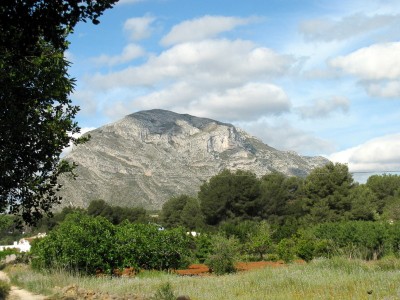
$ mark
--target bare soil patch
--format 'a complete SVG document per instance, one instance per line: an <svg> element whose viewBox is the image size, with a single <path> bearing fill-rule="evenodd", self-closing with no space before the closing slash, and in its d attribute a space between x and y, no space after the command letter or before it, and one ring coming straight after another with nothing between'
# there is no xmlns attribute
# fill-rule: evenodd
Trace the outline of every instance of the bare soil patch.
<svg viewBox="0 0 400 300"><path fill-rule="evenodd" d="M285 266L284 262L282 261L275 262L267 261L260 261L258 262L240 262L236 264L236 267L238 271L247 271L255 269L258 269L266 267L280 267ZM205 264L192 264L186 269L176 270L176 273L183 276L206 276L211 275L210 270Z"/></svg>

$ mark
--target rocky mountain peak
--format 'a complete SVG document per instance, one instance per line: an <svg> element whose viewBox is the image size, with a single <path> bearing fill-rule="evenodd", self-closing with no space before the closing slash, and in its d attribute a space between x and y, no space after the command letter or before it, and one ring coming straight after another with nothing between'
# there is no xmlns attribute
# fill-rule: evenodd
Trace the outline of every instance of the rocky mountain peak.
<svg viewBox="0 0 400 300"><path fill-rule="evenodd" d="M73 149L67 159L74 161L79 165L76 171L79 177L74 181L67 178L62 179L64 187L61 193L67 201L79 206L86 207L91 200L101 199L114 204L129 206L141 205L150 208L157 209L172 196L182 194L195 194L202 183L225 168L249 170L260 176L273 171L277 171L290 175L306 176L312 168L325 164L327 160L321 157L304 157L292 152L282 152L266 145L256 138L230 124L224 123L215 120L156 109L131 114L117 122L106 125L90 132L92 137L90 141Z"/></svg>

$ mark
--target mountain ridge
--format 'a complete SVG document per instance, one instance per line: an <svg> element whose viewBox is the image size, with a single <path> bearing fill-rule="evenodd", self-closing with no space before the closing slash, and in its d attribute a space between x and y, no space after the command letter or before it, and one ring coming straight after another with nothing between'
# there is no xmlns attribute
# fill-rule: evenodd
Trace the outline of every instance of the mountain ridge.
<svg viewBox="0 0 400 300"><path fill-rule="evenodd" d="M201 118L186 114L180 114L166 110L154 109L131 114L118 121L101 127L90 132L91 137L90 141L74 148L66 159L78 164L76 171L79 179L73 180L63 176L60 180L63 185L60 195L65 199L64 205L87 206L91 200L102 199L109 203L124 206L143 206L149 209L159 209L166 200L175 195L184 194L195 195L201 184L224 169L235 170L239 169L252 171L259 176L275 171L290 175L305 176L315 167L320 166L328 162L326 158L302 156L292 151L279 151L265 144L261 140L230 124L206 118Z"/></svg>

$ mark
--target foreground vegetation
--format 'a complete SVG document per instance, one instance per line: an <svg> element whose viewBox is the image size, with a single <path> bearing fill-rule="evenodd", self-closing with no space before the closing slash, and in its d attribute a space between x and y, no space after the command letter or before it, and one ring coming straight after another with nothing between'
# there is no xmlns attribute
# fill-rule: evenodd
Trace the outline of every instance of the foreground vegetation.
<svg viewBox="0 0 400 300"><path fill-rule="evenodd" d="M364 299L398 298L400 294L395 283L399 278L400 253L400 175L372 176L365 185L355 184L345 165L329 164L315 170L306 178L289 178L277 173L266 175L260 179L250 172L236 171L225 171L215 176L202 186L197 198L184 195L172 198L165 203L158 219L150 216L144 209L112 206L101 200L92 201L87 209L66 208L52 219L43 219L35 230L46 231L48 236L34 242L30 253L23 257L28 266L8 270L16 285L26 286L38 293L55 294L54 287L78 284L80 288L119 295L134 294L146 299L175 299L161 296L186 294L195 299ZM258 261L263 260L282 260L289 264L283 268L268 269L242 273L235 269L236 261ZM172 274L175 270L193 263L205 263L210 269L212 278L182 278ZM16 230L8 216L0 216L0 231L15 238ZM135 278L125 279L114 277L128 266L140 273ZM310 263L305 265L292 264L297 258ZM98 271L107 274L107 278L95 278ZM195 229L196 235L188 234Z"/></svg>
<svg viewBox="0 0 400 300"><path fill-rule="evenodd" d="M400 266L400 259L388 258L379 261L369 262L358 260L351 260L336 257L331 259L317 259L307 264L290 264L286 266L274 268L268 267L263 269L220 276L196 277L181 277L176 275L152 271L144 271L134 278L98 278L90 276L72 275L62 271L55 271L40 273L33 271L27 266L8 267L7 271L11 278L13 284L24 287L37 293L52 295L58 290L59 295L62 287L76 285L87 290L92 290L122 296L127 294L140 296L144 299L148 299L169 282L175 295L188 295L192 299L202 300L219 299L361 299L398 299L400 292L398 284L400 277L398 270Z"/></svg>

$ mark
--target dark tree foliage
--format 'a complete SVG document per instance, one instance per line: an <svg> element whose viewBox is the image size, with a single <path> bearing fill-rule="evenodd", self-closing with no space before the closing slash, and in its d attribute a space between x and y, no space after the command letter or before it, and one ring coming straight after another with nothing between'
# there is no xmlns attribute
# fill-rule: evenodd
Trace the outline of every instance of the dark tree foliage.
<svg viewBox="0 0 400 300"><path fill-rule="evenodd" d="M358 185L351 189L348 197L351 207L349 211L345 213L346 219L351 220L360 220L373 221L376 216L377 210L377 199L376 195L372 191L372 190L365 185Z"/></svg>
<svg viewBox="0 0 400 300"><path fill-rule="evenodd" d="M379 213L383 212L384 207L391 198L397 194L395 193L400 193L400 175L395 175L385 174L381 176L379 175L374 175L368 178L366 185L368 187L373 191L377 198L377 208Z"/></svg>
<svg viewBox="0 0 400 300"><path fill-rule="evenodd" d="M17 228L16 223L16 216L8 215L1 215L0 213L0 245L9 245L13 243L14 241L19 240L22 236L22 232L21 228Z"/></svg>
<svg viewBox="0 0 400 300"><path fill-rule="evenodd" d="M81 130L73 120L79 108L68 98L74 87L74 79L70 78L67 72L69 64L63 56L68 44L66 40L68 33L72 32L75 25L81 21L91 20L95 24L99 23L98 19L105 9L111 8L117 0L1 0L0 5L0 165L0 212L7 212L21 215L26 223L33 224L51 209L52 205L61 199L55 195L58 188L57 179L60 174L71 171L73 166L64 161L60 162L60 153L71 141L79 142L70 135Z"/></svg>
<svg viewBox="0 0 400 300"><path fill-rule="evenodd" d="M205 217L206 223L210 225L215 225L225 220L238 218L242 220L251 219L256 216L258 212L257 201L260 195L260 183L255 174L251 172L238 170L234 173L228 170L224 170L219 174L213 177L206 183L201 186L198 195L201 209Z"/></svg>
<svg viewBox="0 0 400 300"><path fill-rule="evenodd" d="M261 195L259 199L259 214L262 218L274 223L282 221L283 217L287 215L295 215L300 212L296 201L300 196L301 194L303 179L299 177L288 177L281 173L273 172L275 173L268 174L262 177L261 182Z"/></svg>
<svg viewBox="0 0 400 300"><path fill-rule="evenodd" d="M342 220L344 217L344 213L351 210L351 204L348 197L350 191L354 186L354 181L351 174L349 172L347 165L338 163L329 163L322 167L314 169L307 177L303 186L303 191L305 196L303 200L303 204L304 214L308 214L307 222L316 223L321 222Z"/></svg>
<svg viewBox="0 0 400 300"><path fill-rule="evenodd" d="M103 200L92 200L87 209L87 214L91 216L101 216L105 218L115 225L119 224L126 220L130 222L136 222L143 223L148 221L148 216L147 212L144 208L138 207L128 207L112 206L108 204Z"/></svg>
<svg viewBox="0 0 400 300"><path fill-rule="evenodd" d="M161 212L160 218L163 226L171 228L172 227L177 227L182 226L188 229L193 230L201 228L203 225L203 216L197 199L191 197L187 195L181 195L179 196L173 197L166 202L163 206Z"/></svg>

